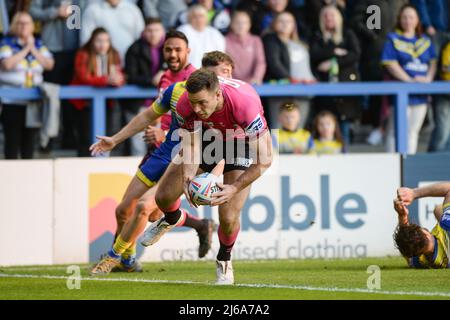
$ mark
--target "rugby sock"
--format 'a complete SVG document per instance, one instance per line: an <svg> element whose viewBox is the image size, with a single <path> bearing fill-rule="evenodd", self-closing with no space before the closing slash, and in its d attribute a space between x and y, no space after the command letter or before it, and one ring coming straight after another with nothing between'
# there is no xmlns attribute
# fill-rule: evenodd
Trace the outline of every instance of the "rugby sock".
<svg viewBox="0 0 450 320"><path fill-rule="evenodd" d="M186 212L186 217L183 224L179 224L178 226L183 226L192 228L199 232L205 227L205 224L203 220L196 217Z"/></svg>
<svg viewBox="0 0 450 320"><path fill-rule="evenodd" d="M187 216L187 214L185 210L180 208L180 209L177 210L172 212L164 212L166 222L170 224L170 225L183 226L186 220Z"/></svg>
<svg viewBox="0 0 450 320"><path fill-rule="evenodd" d="M164 220L171 225L175 225L178 221L178 225L182 225L185 221L186 213L184 210L180 210L181 200L177 199L173 204L168 207L164 208L159 207L161 211L163 211L165 216ZM185 217L179 222L181 215Z"/></svg>
<svg viewBox="0 0 450 320"><path fill-rule="evenodd" d="M113 246L113 247L108 253L111 257L116 259L120 259L121 255L132 245L132 242L126 242L122 239L120 235L119 235L116 240Z"/></svg>
<svg viewBox="0 0 450 320"><path fill-rule="evenodd" d="M232 235L227 235L222 231L220 226L219 225L218 232L219 241L220 243L220 247L219 251L217 255L217 260L220 261L227 261L231 260L231 252L236 240L240 230L238 229L231 234Z"/></svg>
<svg viewBox="0 0 450 320"><path fill-rule="evenodd" d="M122 257L121 262L126 266L132 266L134 263L136 259L136 243L133 243L130 247L126 249L122 255Z"/></svg>

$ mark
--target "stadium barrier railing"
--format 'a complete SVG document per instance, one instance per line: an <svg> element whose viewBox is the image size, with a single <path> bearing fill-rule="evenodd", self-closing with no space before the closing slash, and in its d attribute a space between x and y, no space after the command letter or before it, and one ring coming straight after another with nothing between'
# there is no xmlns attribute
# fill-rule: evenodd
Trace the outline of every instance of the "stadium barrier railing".
<svg viewBox="0 0 450 320"><path fill-rule="evenodd" d="M287 97L336 96L357 96L386 95L393 96L395 103L394 113L395 119L396 151L405 155L408 148L407 132L408 128L407 114L408 98L410 94L450 94L450 82L435 82L426 84L420 83L386 82L359 82L357 83L335 83L299 84L264 84L255 87L261 97ZM98 88L87 86L61 86L60 93L60 99L91 99L93 108L92 117L92 140L95 141L95 135L104 135L106 131L106 99L155 98L158 93L156 89L146 88L130 85L117 88ZM0 98L7 99L36 100L41 98L41 91L37 88L22 88L0 87Z"/></svg>

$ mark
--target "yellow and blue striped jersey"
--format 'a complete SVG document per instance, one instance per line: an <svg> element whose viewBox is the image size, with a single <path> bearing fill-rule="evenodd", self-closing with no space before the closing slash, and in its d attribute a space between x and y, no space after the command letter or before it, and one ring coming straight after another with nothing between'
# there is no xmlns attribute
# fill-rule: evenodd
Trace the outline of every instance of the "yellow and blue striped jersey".
<svg viewBox="0 0 450 320"><path fill-rule="evenodd" d="M303 154L308 153L310 148L312 147L313 141L310 132L304 129L298 129L295 131L289 131L284 129L280 129L277 133L274 140L277 144L280 153L288 153Z"/></svg>
<svg viewBox="0 0 450 320"><path fill-rule="evenodd" d="M403 70L412 78L419 76L426 76L430 68L431 62L437 58L437 56L431 39L425 35L412 37L412 38L404 36L403 31L397 30L388 34L382 53L382 65L388 65L394 63L398 63ZM409 96L409 105L417 105L425 103L429 100L426 95L413 95L415 94Z"/></svg>
<svg viewBox="0 0 450 320"><path fill-rule="evenodd" d="M449 268L450 266L449 262L450 248L450 203L448 203L443 205L443 215L440 222L432 229L431 233L434 237L435 243L434 252L429 261L425 255L421 255L410 259L410 266L416 268Z"/></svg>
<svg viewBox="0 0 450 320"><path fill-rule="evenodd" d="M344 152L344 147L342 143L336 140L332 140L322 141L318 139L314 139L313 145L312 146L310 150L310 154L325 155L335 154L339 154Z"/></svg>
<svg viewBox="0 0 450 320"><path fill-rule="evenodd" d="M177 82L171 85L161 92L157 99L152 104L153 111L159 115L162 115L169 111L175 112L177 104L181 96L185 93L186 89L186 80L181 82Z"/></svg>
<svg viewBox="0 0 450 320"><path fill-rule="evenodd" d="M440 60L440 77L441 79L446 81L450 81L450 42L448 42L445 46L442 52Z"/></svg>

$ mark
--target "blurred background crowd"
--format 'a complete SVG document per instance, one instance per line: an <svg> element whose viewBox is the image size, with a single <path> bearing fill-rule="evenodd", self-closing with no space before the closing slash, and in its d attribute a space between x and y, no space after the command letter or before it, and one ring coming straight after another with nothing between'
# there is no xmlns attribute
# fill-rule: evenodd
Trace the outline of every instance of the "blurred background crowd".
<svg viewBox="0 0 450 320"><path fill-rule="evenodd" d="M3 4L0 47L0 85L19 87L41 86L45 84L68 85L87 85L99 87L119 87L129 84L155 88L167 67L162 51L165 35L171 28L185 33L189 43L188 64L200 68L204 53L217 50L227 53L233 59L233 77L254 84L297 84L310 85L321 82L399 81L413 83L428 83L436 80L445 81L450 80L450 48L449 1L443 0L168 0L49 0L15 1L1 0ZM373 150L395 152L394 130L391 98L382 96L321 97L264 98L263 103L270 128L279 130L274 140L281 153L310 154L327 154ZM42 142L39 124L33 123L33 105L28 101L2 99L1 109L0 144L5 149L1 157L9 159L72 155L89 156L91 109L89 100L60 100L60 125L56 136ZM410 95L408 111L408 153L450 151L450 96ZM145 107L151 104L151 100L128 99L108 102L107 131L113 133ZM144 155L147 148L142 138L137 136L113 155ZM69 28L74 13L67 8L73 5L80 9L80 27ZM51 85L43 88L51 98L56 87ZM371 5L376 5L376 11L367 11Z"/></svg>

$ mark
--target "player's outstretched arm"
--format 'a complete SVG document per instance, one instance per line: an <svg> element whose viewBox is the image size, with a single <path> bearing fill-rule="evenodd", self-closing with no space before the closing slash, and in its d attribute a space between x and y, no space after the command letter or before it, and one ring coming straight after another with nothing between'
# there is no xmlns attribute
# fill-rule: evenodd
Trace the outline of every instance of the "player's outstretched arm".
<svg viewBox="0 0 450 320"><path fill-rule="evenodd" d="M397 189L397 198L402 201L404 205L410 205L414 200L425 197L445 197L444 203L450 203L450 182L443 182L441 183L437 183L423 187L413 189L404 187Z"/></svg>
<svg viewBox="0 0 450 320"><path fill-rule="evenodd" d="M128 138L142 131L151 123L155 120L161 116L154 111L152 107L146 109L137 115L124 127L117 133L113 137L101 136L97 136L98 142L94 143L90 148L91 154L92 156L96 156L105 152L111 151L116 146Z"/></svg>
<svg viewBox="0 0 450 320"><path fill-rule="evenodd" d="M229 201L234 195L247 187L262 175L272 164L272 145L271 136L268 130L267 130L256 138L250 140L249 145L251 154L254 161L250 167L231 185L226 185L217 183L217 186L222 189L222 190L213 194L212 197L215 199L211 201L211 206L220 205Z"/></svg>

